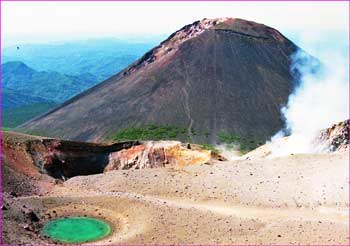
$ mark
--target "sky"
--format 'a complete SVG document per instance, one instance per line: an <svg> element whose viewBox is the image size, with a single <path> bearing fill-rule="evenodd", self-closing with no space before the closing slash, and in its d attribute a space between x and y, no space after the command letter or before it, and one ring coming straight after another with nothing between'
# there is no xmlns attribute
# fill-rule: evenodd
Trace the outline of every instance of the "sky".
<svg viewBox="0 0 350 246"><path fill-rule="evenodd" d="M203 18L230 17L236 17L256 21L274 27L293 40L300 40L305 45L305 40L312 42L322 39L324 43L337 39L342 43L347 36L349 15L348 10L348 2L206 2L42 2L18 2L6 1L1 3L1 33L3 47L24 43L40 43L81 39L114 37L115 38L136 37L147 38L155 36L164 36L169 35L183 26Z"/></svg>

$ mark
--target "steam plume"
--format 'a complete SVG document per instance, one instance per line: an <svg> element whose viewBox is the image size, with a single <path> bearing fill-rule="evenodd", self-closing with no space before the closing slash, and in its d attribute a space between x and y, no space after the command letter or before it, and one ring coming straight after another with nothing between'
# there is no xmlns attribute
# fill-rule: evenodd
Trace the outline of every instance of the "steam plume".
<svg viewBox="0 0 350 246"><path fill-rule="evenodd" d="M313 145L313 141L319 130L329 127L333 124L347 119L349 110L348 65L347 54L343 55L332 52L321 53L318 57L321 63L316 62L316 60L308 56L299 49L292 57L292 65L291 70L296 75L298 84L294 92L290 95L287 105L281 109L281 111L286 120L286 128L277 133L271 140L272 146L272 156L276 156L287 155L291 153L314 153L322 150ZM286 135L290 135L288 140L280 139Z"/></svg>

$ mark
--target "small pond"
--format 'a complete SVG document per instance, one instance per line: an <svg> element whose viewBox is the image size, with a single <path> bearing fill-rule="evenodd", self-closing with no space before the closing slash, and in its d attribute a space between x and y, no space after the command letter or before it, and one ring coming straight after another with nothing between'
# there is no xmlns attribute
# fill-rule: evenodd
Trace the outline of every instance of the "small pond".
<svg viewBox="0 0 350 246"><path fill-rule="evenodd" d="M75 217L66 217L53 220L49 222L44 226L43 231L43 235L47 236L56 241L66 243L80 243L94 241L101 239L109 235L112 230L110 225L106 222L97 218L87 217L73 216Z"/></svg>

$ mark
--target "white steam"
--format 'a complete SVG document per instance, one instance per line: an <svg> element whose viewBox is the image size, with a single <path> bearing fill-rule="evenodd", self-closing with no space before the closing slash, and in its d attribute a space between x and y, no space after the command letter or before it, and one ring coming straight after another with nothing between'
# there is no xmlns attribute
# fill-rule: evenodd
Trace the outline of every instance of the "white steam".
<svg viewBox="0 0 350 246"><path fill-rule="evenodd" d="M300 84L289 98L288 104L280 110L286 119L286 125L287 129L282 130L272 137L271 142L271 150L272 156L278 156L287 155L293 153L313 153L322 151L314 145L313 141L319 130L327 128L333 124L345 120L349 117L349 113L348 62L347 54L335 54L335 52L328 52L324 54L318 54L318 58L322 65L318 66L313 59L308 58L304 52L299 51L294 54L293 59L292 71L299 71L300 75ZM286 134L290 134L289 139L282 139Z"/></svg>
<svg viewBox="0 0 350 246"><path fill-rule="evenodd" d="M239 144L230 144L222 143L224 144L219 144L215 145L215 148L219 150L220 155L224 157L228 160L233 161L231 160L236 160L241 159L242 154L241 153Z"/></svg>

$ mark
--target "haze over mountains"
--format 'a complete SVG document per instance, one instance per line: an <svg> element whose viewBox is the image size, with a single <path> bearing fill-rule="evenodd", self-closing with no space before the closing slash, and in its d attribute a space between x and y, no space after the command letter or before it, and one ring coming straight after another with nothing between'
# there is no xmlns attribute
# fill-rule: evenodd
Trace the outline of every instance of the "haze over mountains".
<svg viewBox="0 0 350 246"><path fill-rule="evenodd" d="M156 44L157 40L151 40L135 42L135 41L112 39L95 39L97 40L75 41L59 44L35 44L21 45L4 48L2 52L2 64L11 61L21 61L30 67L38 71L55 71L61 73L75 76L88 73L93 75L100 81L106 79L127 66Z"/></svg>
<svg viewBox="0 0 350 246"><path fill-rule="evenodd" d="M110 39L101 39L97 40L74 41L62 44L48 44L22 45L5 48L2 51L2 101L3 117L2 126L13 128L26 121L43 113L96 84L125 67L140 56L151 47L154 43L153 39L137 43L133 41Z"/></svg>
<svg viewBox="0 0 350 246"><path fill-rule="evenodd" d="M57 72L39 72L29 67L22 62L8 62L2 65L2 87L8 89L14 90L21 94L28 95L45 99L48 101L52 101L57 103L62 102L77 94L99 82L94 75L86 73L76 76L61 74Z"/></svg>
<svg viewBox="0 0 350 246"><path fill-rule="evenodd" d="M50 109L66 100L98 83L98 81L96 77L90 74L84 74L77 76L66 75L55 72L40 72L33 69L21 62L8 62L2 65L2 96L3 126L6 127L14 127Z"/></svg>
<svg viewBox="0 0 350 246"><path fill-rule="evenodd" d="M23 94L15 90L4 88L2 88L2 109L11 109L21 107L27 105L39 103L46 103L50 101L46 99L39 97Z"/></svg>
<svg viewBox="0 0 350 246"><path fill-rule="evenodd" d="M178 138L200 143L217 142L220 132L257 142L266 140L283 127L280 111L281 106L285 104L295 85L290 69L291 62L290 55L297 50L296 46L276 30L261 24L239 19L222 18L220 19L204 19L185 26L124 70L95 87L73 98L54 110L21 126L22 130L39 132L43 135L68 139L91 141L103 141L126 128L153 125L163 126L168 125L185 129L186 135Z"/></svg>

